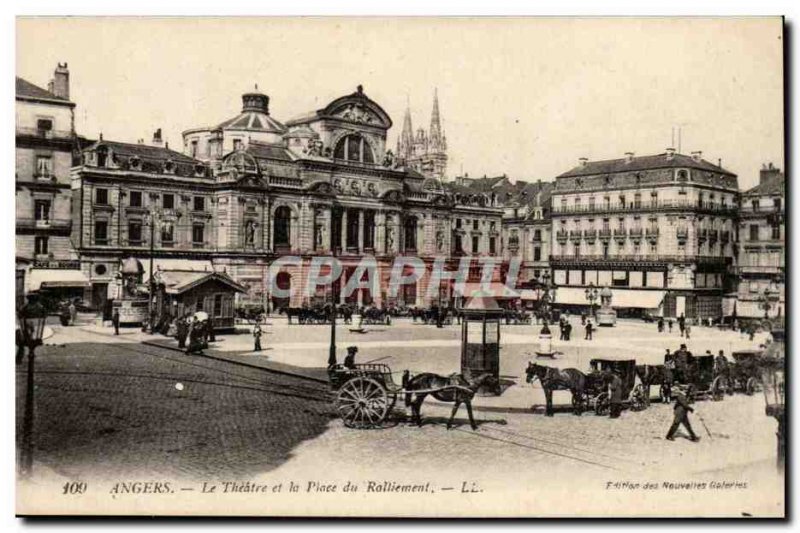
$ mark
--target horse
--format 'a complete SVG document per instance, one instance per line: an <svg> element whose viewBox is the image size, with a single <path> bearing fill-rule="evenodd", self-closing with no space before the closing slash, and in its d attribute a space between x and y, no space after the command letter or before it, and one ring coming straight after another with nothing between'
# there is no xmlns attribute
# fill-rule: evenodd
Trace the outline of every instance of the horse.
<svg viewBox="0 0 800 533"><path fill-rule="evenodd" d="M538 378L542 385L546 399L546 416L554 416L552 401L552 392L555 390L569 390L572 394L574 410L574 415L581 416L581 407L587 382L587 376L582 372L574 368L561 369L529 362L526 371L526 383L533 383L534 379Z"/></svg>
<svg viewBox="0 0 800 533"><path fill-rule="evenodd" d="M446 377L432 373L424 373L411 377L407 371L403 375L403 389L407 392L405 396L405 405L412 408L412 420L421 428L422 422L420 411L421 406L428 395L432 395L436 399L442 402L455 403L447 424L447 429L450 429L455 416L461 404L465 404L472 429L477 431L478 427L473 416L471 401L477 390L491 380L495 379L493 375L488 373L483 373L472 379L470 375L454 374Z"/></svg>

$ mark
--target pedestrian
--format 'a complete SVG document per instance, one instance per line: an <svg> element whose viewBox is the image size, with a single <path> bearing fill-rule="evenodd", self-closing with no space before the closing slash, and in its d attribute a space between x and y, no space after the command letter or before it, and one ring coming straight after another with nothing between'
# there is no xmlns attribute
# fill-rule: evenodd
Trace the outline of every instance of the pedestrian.
<svg viewBox="0 0 800 533"><path fill-rule="evenodd" d="M612 372L608 377L609 393L610 402L609 407L609 418L616 419L614 418L619 418L622 408L622 380L618 375Z"/></svg>
<svg viewBox="0 0 800 533"><path fill-rule="evenodd" d="M21 329L17 328L15 332L16 355L15 360L16 364L20 364L24 357L24 341Z"/></svg>
<svg viewBox="0 0 800 533"><path fill-rule="evenodd" d="M347 349L347 354L344 360L344 364L345 368L351 369L355 369L355 357L359 349L355 346L348 346Z"/></svg>
<svg viewBox="0 0 800 533"><path fill-rule="evenodd" d="M77 308L74 301L70 301L70 304L68 310L69 310L70 320L70 325L75 325L77 320Z"/></svg>
<svg viewBox="0 0 800 533"><path fill-rule="evenodd" d="M566 341L570 341L571 337L572 326L570 322L566 322L565 327L565 339Z"/></svg>
<svg viewBox="0 0 800 533"><path fill-rule="evenodd" d="M202 326L199 320L193 317L189 327L189 344L186 352L187 354L198 353L202 353L203 347L203 339Z"/></svg>
<svg viewBox="0 0 800 533"><path fill-rule="evenodd" d="M691 325L687 323L684 328L685 337L687 340L690 339L691 331Z"/></svg>
<svg viewBox="0 0 800 533"><path fill-rule="evenodd" d="M587 322L585 328L585 340L592 340L593 336L593 325L591 321L592 320L587 320Z"/></svg>
<svg viewBox="0 0 800 533"><path fill-rule="evenodd" d="M672 423L666 436L666 440L674 441L674 436L680 424L683 424L689 434L691 441L698 442L700 439L694 432L692 428L688 417L688 413L693 412L693 408L689 405L689 401L682 391L678 391L674 397L675 402L674 409L674 418Z"/></svg>
<svg viewBox="0 0 800 533"><path fill-rule="evenodd" d="M673 329L673 323L672 319L670 319L667 321L669 333L672 333Z"/></svg>
<svg viewBox="0 0 800 533"><path fill-rule="evenodd" d="M664 331L664 321L663 317L659 317L657 324L657 328L659 333L663 333Z"/></svg>
<svg viewBox="0 0 800 533"><path fill-rule="evenodd" d="M682 338L684 335L686 324L685 317L683 313L681 313L681 314L678 318L678 324L681 336Z"/></svg>
<svg viewBox="0 0 800 533"><path fill-rule="evenodd" d="M215 332L213 322L213 321L210 317L207 321L208 336L209 342L216 342Z"/></svg>
<svg viewBox="0 0 800 533"><path fill-rule="evenodd" d="M178 317L176 321L176 337L178 344L179 349L185 349L185 345L187 332L187 323L185 317Z"/></svg>
<svg viewBox="0 0 800 533"><path fill-rule="evenodd" d="M663 389L663 399L668 402L671 401L672 395L672 386L674 378L675 361L673 356L667 348L664 358L664 373L662 385Z"/></svg>
<svg viewBox="0 0 800 533"><path fill-rule="evenodd" d="M256 322L253 330L254 346L254 351L262 351L262 347L261 342L262 332L260 320Z"/></svg>
<svg viewBox="0 0 800 533"><path fill-rule="evenodd" d="M112 323L114 330L114 335L119 335L119 331L120 319L119 310L115 308L112 314Z"/></svg>
<svg viewBox="0 0 800 533"><path fill-rule="evenodd" d="M583 325L585 326L587 318L585 312L584 312L582 313L581 314L581 325Z"/></svg>

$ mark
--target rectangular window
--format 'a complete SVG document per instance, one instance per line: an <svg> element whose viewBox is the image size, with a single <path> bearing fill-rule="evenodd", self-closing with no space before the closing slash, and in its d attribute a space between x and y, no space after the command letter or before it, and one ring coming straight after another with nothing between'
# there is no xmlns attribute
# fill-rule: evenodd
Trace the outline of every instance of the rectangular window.
<svg viewBox="0 0 800 533"><path fill-rule="evenodd" d="M537 246L538 247L534 247L533 252L533 260L536 261L540 261L541 259L541 248Z"/></svg>
<svg viewBox="0 0 800 533"><path fill-rule="evenodd" d="M195 158L197 157L198 149L198 141L196 140L192 140L190 144L190 149L191 157Z"/></svg>
<svg viewBox="0 0 800 533"><path fill-rule="evenodd" d="M174 209L174 194L163 194L162 197L162 208L167 209Z"/></svg>
<svg viewBox="0 0 800 533"><path fill-rule="evenodd" d="M48 254L48 236L35 236L35 255L44 255Z"/></svg>
<svg viewBox="0 0 800 533"><path fill-rule="evenodd" d="M595 196L594 198L593 196L589 198L589 209L594 209L595 207Z"/></svg>
<svg viewBox="0 0 800 533"><path fill-rule="evenodd" d="M640 193L636 193L634 196L634 207L638 209L639 208L641 208L641 195Z"/></svg>
<svg viewBox="0 0 800 533"><path fill-rule="evenodd" d="M774 240L778 240L781 238L780 229L780 225L773 225L771 228L771 238Z"/></svg>
<svg viewBox="0 0 800 533"><path fill-rule="evenodd" d="M756 212L759 211L759 200L756 199L751 201L752 211Z"/></svg>
<svg viewBox="0 0 800 533"><path fill-rule="evenodd" d="M135 222L129 222L128 227L128 236L129 244L134 245L138 245L142 244L142 223L137 221Z"/></svg>
<svg viewBox="0 0 800 533"><path fill-rule="evenodd" d="M489 242L489 252L492 256L496 253L496 238L494 237L490 237Z"/></svg>
<svg viewBox="0 0 800 533"><path fill-rule="evenodd" d="M100 188L95 189L95 203L99 205L108 205L108 189Z"/></svg>
<svg viewBox="0 0 800 533"><path fill-rule="evenodd" d="M50 200L37 199L34 203L35 217L35 221L41 221L45 222L49 221L50 216L51 204Z"/></svg>
<svg viewBox="0 0 800 533"><path fill-rule="evenodd" d="M49 132L53 130L53 119L37 119L37 129L40 133L45 132Z"/></svg>
<svg viewBox="0 0 800 533"><path fill-rule="evenodd" d="M755 224L751 224L749 227L749 240L752 241L758 241L759 239L759 226Z"/></svg>
<svg viewBox="0 0 800 533"><path fill-rule="evenodd" d="M213 311L213 315L216 319L222 317L222 301L223 297L222 294L215 294L214 297Z"/></svg>
<svg viewBox="0 0 800 533"><path fill-rule="evenodd" d="M169 222L162 223L161 232L161 240L163 246L171 246L174 241L174 227L173 223Z"/></svg>
<svg viewBox="0 0 800 533"><path fill-rule="evenodd" d="M94 234L95 244L103 245L108 243L108 222L104 220L99 220L94 222Z"/></svg>
<svg viewBox="0 0 800 533"><path fill-rule="evenodd" d="M475 219L474 221L473 219L473 230L478 230L479 228L479 220Z"/></svg>
<svg viewBox="0 0 800 533"><path fill-rule="evenodd" d="M780 211L782 206L782 199L780 198L774 198L773 201L773 205L775 209L775 210Z"/></svg>
<svg viewBox="0 0 800 533"><path fill-rule="evenodd" d="M36 177L43 178L50 178L53 176L52 165L52 158L49 156L37 156L36 161Z"/></svg>
<svg viewBox="0 0 800 533"><path fill-rule="evenodd" d="M204 243L204 224L199 224L195 223L197 224L193 224L192 231L192 241L195 246L202 246Z"/></svg>
<svg viewBox="0 0 800 533"><path fill-rule="evenodd" d="M473 254L477 254L479 249L479 237L477 236L473 236L472 239L472 252Z"/></svg>
<svg viewBox="0 0 800 533"><path fill-rule="evenodd" d="M142 195L141 191L131 191L130 194L129 205L132 207L142 207Z"/></svg>
<svg viewBox="0 0 800 533"><path fill-rule="evenodd" d="M533 239L535 242L539 242L542 240L541 231L542 230L537 229L535 230L534 231L534 235Z"/></svg>
<svg viewBox="0 0 800 533"><path fill-rule="evenodd" d="M204 211L205 204L204 199L204 197L200 196L196 196L193 200L193 205L194 211Z"/></svg>
<svg viewBox="0 0 800 533"><path fill-rule="evenodd" d="M456 221L456 228L460 229L461 227L462 229L462 220L461 218L457 218Z"/></svg>
<svg viewBox="0 0 800 533"><path fill-rule="evenodd" d="M234 139L233 142L233 149L234 151L238 151L242 149L242 140L240 139Z"/></svg>

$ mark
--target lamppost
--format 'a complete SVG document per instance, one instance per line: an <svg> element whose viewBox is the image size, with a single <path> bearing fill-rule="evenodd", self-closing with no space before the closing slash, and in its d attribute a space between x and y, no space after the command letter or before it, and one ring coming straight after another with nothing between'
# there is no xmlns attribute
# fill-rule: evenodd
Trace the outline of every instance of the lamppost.
<svg viewBox="0 0 800 533"><path fill-rule="evenodd" d="M766 404L765 412L767 416L771 416L775 418L778 424L777 437L777 465L779 470L783 471L785 460L785 439L784 435L785 427L785 355L784 330L772 330L773 342L769 344L760 360L761 378Z"/></svg>
<svg viewBox="0 0 800 533"><path fill-rule="evenodd" d="M33 452L34 397L35 348L41 344L44 325L47 314L43 306L36 301L32 301L21 308L18 313L18 319L23 345L28 347L28 361L26 394L23 423L22 449L20 456L20 472L23 477L28 477L32 474Z"/></svg>
<svg viewBox="0 0 800 533"><path fill-rule="evenodd" d="M585 296L590 305L591 312L592 316L595 316L594 306L599 297L599 290L595 287L594 283L590 283L588 288L585 291Z"/></svg>
<svg viewBox="0 0 800 533"><path fill-rule="evenodd" d="M147 211L146 220L150 227L149 252L149 272L148 295L148 313L147 332L151 334L153 330L154 314L153 308L154 288L154 230L156 221L155 221L154 211Z"/></svg>
<svg viewBox="0 0 800 533"><path fill-rule="evenodd" d="M331 315L331 324L330 341L328 363L329 368L337 364L336 347L336 329L337 307L336 303L341 282L341 278L331 280L331 294L332 298ZM333 240L331 237L331 257L335 259L336 257L336 248L333 244ZM334 263L336 261L332 261L331 268L331 273L333 273Z"/></svg>

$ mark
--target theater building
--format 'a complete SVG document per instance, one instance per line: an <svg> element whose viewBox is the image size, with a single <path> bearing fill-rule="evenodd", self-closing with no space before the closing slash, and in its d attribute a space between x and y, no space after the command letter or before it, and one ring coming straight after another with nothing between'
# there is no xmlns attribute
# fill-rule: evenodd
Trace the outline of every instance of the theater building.
<svg viewBox="0 0 800 533"><path fill-rule="evenodd" d="M312 258L319 255L335 255L344 265L344 281L353 276L362 257L375 257L381 282L377 290L359 290L347 300L356 303L427 305L437 298L452 298L452 287L445 285L432 297L427 295L427 278L406 287L394 299L387 291L387 282L396 255L420 256L429 266L440 257L452 267L461 255L486 256L497 250L502 210L490 194L453 192L437 178L422 176L386 150L387 133L393 124L387 113L360 88L307 115L283 122L271 117L268 97L258 91L244 94L242 112L214 126L193 128L184 132L183 154L155 142L156 146L100 140L84 151L82 164L72 172L73 204L76 208L73 238L80 250L82 267L99 295L107 287L107 297L113 298L120 259L135 255L148 271L151 252L155 269L224 271L247 290L236 304L260 304L272 307L295 306L330 299L330 289L314 288L310 297L303 296ZM290 298L279 298L269 292L268 267L284 256L297 256L299 261L281 267L276 279L278 287L293 290Z"/></svg>
<svg viewBox="0 0 800 533"><path fill-rule="evenodd" d="M620 159L591 162L583 158L578 166L558 176L552 196L552 219L551 264L556 290L556 303L566 307L587 308L586 287L610 287L613 305L621 315L647 313L669 317L716 318L722 315L722 294L734 290L733 264L736 253L737 211L739 207L737 177L720 166L704 160L700 151L687 156L668 149L665 153L640 157L630 153Z"/></svg>

